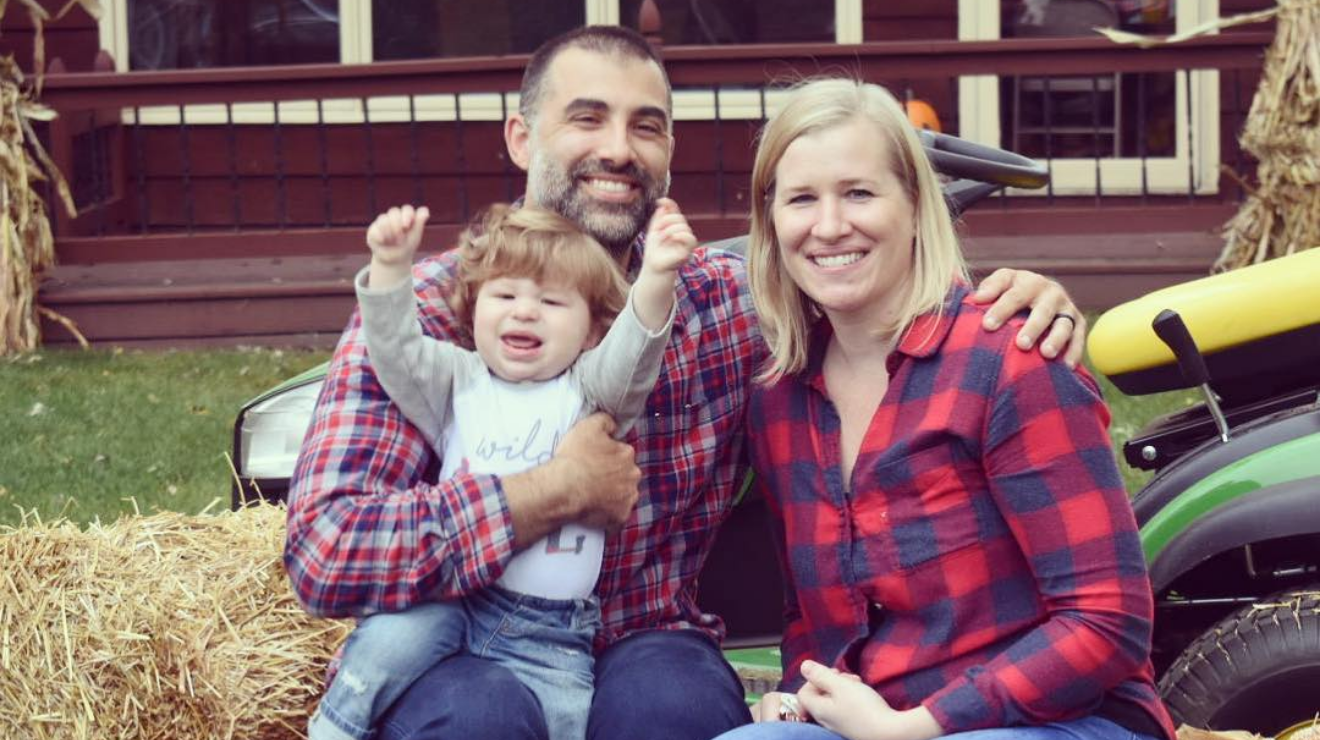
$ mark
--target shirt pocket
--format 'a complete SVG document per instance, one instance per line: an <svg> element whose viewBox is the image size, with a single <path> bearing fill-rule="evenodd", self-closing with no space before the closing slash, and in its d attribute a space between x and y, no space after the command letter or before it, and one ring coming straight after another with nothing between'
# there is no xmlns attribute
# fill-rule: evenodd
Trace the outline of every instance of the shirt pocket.
<svg viewBox="0 0 1320 740"><path fill-rule="evenodd" d="M898 460L882 462L860 482L864 495L857 500L858 521L864 531L857 532L860 537L876 537L889 567L896 571L911 572L980 542L981 527L974 500L983 475L976 461L960 458L954 445L941 444L914 453Z"/></svg>

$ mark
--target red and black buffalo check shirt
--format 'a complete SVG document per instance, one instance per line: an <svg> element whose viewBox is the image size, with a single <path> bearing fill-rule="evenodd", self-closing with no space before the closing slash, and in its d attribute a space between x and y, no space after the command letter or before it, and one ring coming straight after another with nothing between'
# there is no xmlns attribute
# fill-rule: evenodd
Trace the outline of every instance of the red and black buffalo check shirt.
<svg viewBox="0 0 1320 740"><path fill-rule="evenodd" d="M840 418L827 393L820 365L830 330L822 320L805 373L754 390L749 410L752 459L781 530L789 595L784 643L785 690L801 687L800 663L808 657L858 674L898 710L924 703L947 732L1042 723L1099 713L1133 729L1173 738L1172 723L1155 690L1150 655L1153 602L1137 529L1106 435L1109 414L1091 377L1012 346L1020 320L992 334L981 330L982 308L969 302L962 286L955 288L942 316L923 315L906 334L889 360L890 385L866 433L848 486L840 475Z"/></svg>
<svg viewBox="0 0 1320 740"><path fill-rule="evenodd" d="M506 499L498 476L465 474L433 484L424 480L437 455L391 402L373 374L356 314L338 344L291 482L285 564L295 593L308 612L327 617L359 617L382 611L398 611L428 600L464 596L496 581L516 547ZM745 464L743 423L750 378L766 355L739 257L717 250L699 249L679 273L674 324L657 386L648 399L645 415L628 435L643 475L639 501L623 530L608 537L596 593L602 602L603 627L597 639L598 649L638 630L697 628L720 640L724 627L714 615L702 615L695 602L698 573L729 510ZM454 340L458 335L457 321L443 299L453 283L454 253L419 262L414 271L423 328L428 335ZM642 241L638 239L632 263L640 265Z"/></svg>

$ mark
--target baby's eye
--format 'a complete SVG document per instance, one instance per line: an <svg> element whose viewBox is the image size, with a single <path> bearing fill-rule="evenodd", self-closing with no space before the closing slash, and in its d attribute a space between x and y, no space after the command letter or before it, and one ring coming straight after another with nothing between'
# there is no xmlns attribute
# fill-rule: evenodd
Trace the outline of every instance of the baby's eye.
<svg viewBox="0 0 1320 740"><path fill-rule="evenodd" d="M545 305L557 307L561 307L567 304L561 299L555 298L551 298L547 297L542 299L542 301Z"/></svg>

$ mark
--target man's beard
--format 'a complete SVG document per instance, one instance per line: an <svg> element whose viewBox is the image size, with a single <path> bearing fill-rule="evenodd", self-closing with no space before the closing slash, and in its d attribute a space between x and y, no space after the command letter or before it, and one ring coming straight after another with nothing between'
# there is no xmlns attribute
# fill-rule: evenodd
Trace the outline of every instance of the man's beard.
<svg viewBox="0 0 1320 740"><path fill-rule="evenodd" d="M646 226L656 206L656 201L667 194L669 185L668 172L663 181L658 181L634 162L615 168L598 159L583 160L567 171L539 149L533 153L528 174L528 190L531 201L540 206L554 211L571 220L616 256L623 255ZM627 176L640 186L642 197L627 203L612 203L592 198L580 184L581 180L596 174L610 174Z"/></svg>

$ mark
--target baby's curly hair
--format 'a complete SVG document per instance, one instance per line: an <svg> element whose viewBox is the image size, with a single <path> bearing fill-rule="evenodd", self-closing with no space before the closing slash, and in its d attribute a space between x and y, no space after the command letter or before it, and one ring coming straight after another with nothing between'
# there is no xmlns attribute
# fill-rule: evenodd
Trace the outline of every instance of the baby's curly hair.
<svg viewBox="0 0 1320 740"><path fill-rule="evenodd" d="M470 339L477 293L486 281L501 277L526 277L537 281L554 280L576 288L587 303L596 333L602 337L626 303L629 287L617 263L600 244L571 221L550 210L526 205L516 208L506 204L497 204L488 208L459 238L458 281L448 300Z"/></svg>

